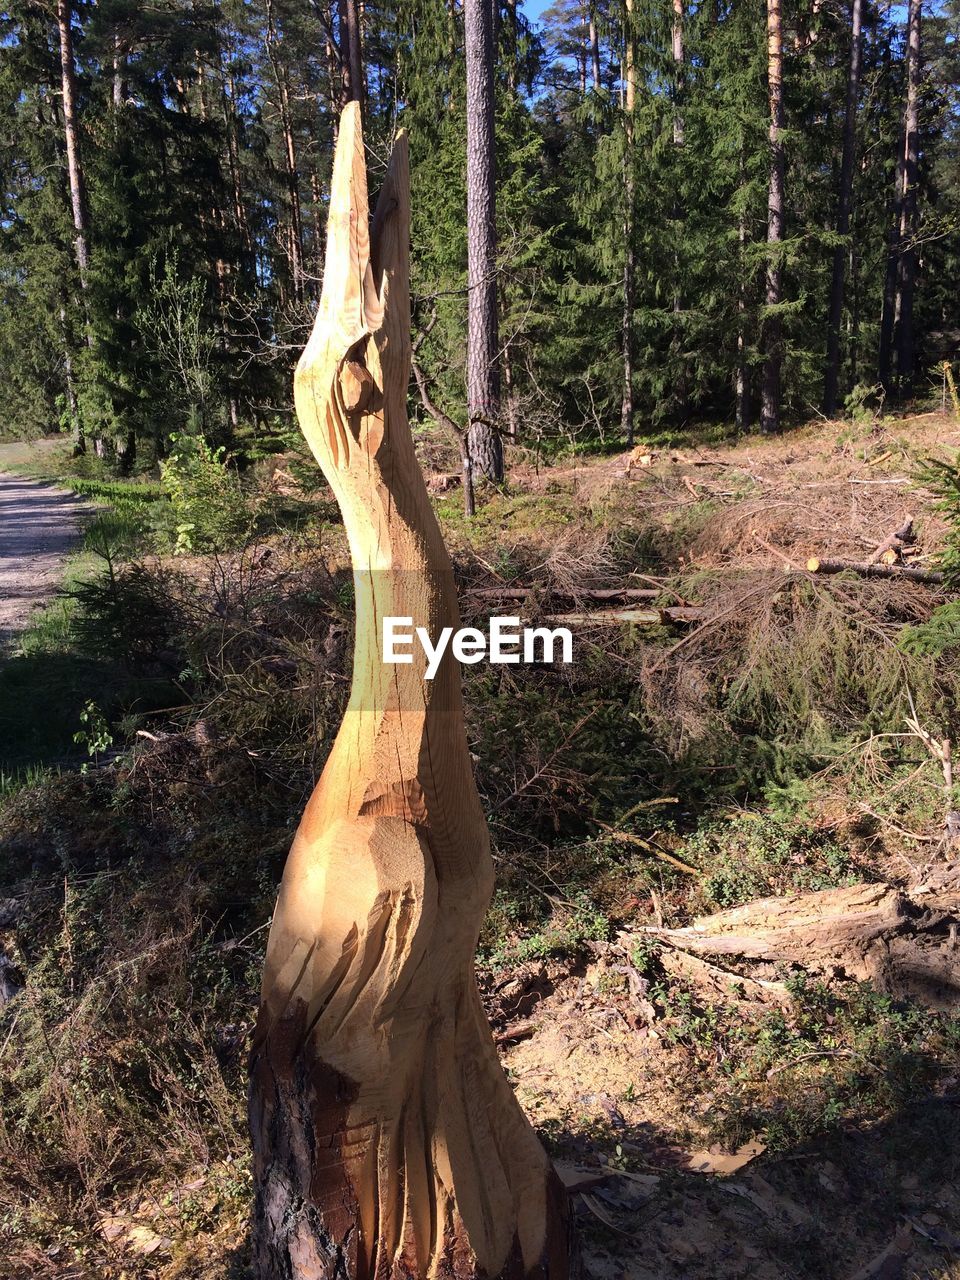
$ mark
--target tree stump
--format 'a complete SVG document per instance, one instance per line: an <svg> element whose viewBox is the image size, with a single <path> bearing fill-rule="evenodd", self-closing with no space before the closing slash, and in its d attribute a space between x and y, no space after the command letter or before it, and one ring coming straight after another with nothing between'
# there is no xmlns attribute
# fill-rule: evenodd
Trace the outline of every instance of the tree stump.
<svg viewBox="0 0 960 1280"><path fill-rule="evenodd" d="M410 665L384 665L380 631L383 616L403 616L437 634L460 623L452 570L414 452L405 409L410 361L409 266L409 182L406 137L399 136L370 227L359 107L352 102L343 111L335 157L322 294L315 327L295 375L295 398L300 425L339 502L350 544L356 587L356 634L353 681L344 720L289 853L268 944L260 1012L251 1057L250 1112L255 1178L254 1251L256 1272L265 1280L381 1280L404 1277L566 1277L571 1274L568 1212L563 1189L502 1071L476 988L473 954L494 881L487 828L474 782L465 732L458 667L449 653L430 682L417 645Z"/></svg>

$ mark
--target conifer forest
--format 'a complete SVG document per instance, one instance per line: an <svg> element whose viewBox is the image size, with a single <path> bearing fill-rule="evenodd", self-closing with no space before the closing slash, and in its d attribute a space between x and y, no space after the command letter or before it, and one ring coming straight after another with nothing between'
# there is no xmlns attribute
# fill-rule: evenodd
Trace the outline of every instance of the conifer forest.
<svg viewBox="0 0 960 1280"><path fill-rule="evenodd" d="M881 388L888 403L912 394L957 346L954 270L958 254L957 17L955 6L810 4L585 4L560 1L533 20L514 2L494 12L497 371L506 425L526 441L628 439L639 428L728 420L776 431L782 420L836 412L848 397ZM417 354L438 409L463 424L468 104L463 16L458 6L418 1L364 4L357 59L350 63L348 7L297 2L138 5L113 4L19 5L3 13L2 384L6 431L36 433L59 423L133 465L135 450L163 456L172 433L198 423L214 441L253 453L290 426L289 375L318 299L332 153L339 109L359 75L370 161L381 166L397 127L408 129L411 151L414 327L426 336Z"/></svg>
<svg viewBox="0 0 960 1280"><path fill-rule="evenodd" d="M0 25L0 1280L960 1280L960 311L960 0L13 0Z"/></svg>

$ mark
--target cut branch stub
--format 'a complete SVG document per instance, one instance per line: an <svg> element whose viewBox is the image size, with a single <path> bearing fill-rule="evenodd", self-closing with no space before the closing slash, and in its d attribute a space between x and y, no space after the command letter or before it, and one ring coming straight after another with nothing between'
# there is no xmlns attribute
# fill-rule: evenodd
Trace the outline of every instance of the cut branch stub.
<svg viewBox="0 0 960 1280"><path fill-rule="evenodd" d="M396 1280L409 1277L567 1277L571 1271L567 1205L562 1187L503 1074L477 992L472 959L493 880L487 828L474 783L464 727L458 667L449 655L429 682L422 651L407 665L385 665L378 626L385 615L409 617L436 638L441 627L460 625L452 571L414 453L405 410L410 353L408 148L402 134L396 144L370 231L359 108L350 103L342 115L333 174L324 283L316 324L297 371L294 390L299 423L340 504L354 565L357 618L353 680L344 720L290 851L270 934L258 1024L251 1056L250 1116L255 1174L254 1255L262 1280Z"/></svg>

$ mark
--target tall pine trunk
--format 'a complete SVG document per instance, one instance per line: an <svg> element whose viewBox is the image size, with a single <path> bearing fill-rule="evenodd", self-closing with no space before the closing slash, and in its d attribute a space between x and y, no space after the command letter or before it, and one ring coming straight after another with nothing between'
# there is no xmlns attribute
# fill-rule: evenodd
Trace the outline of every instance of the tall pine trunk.
<svg viewBox="0 0 960 1280"><path fill-rule="evenodd" d="M632 445L634 436L634 405L633 382L634 352L633 317L635 294L635 254L633 241L635 196L634 137L634 116L636 93L636 69L634 51L633 12L633 0L625 0L625 16L624 181L624 208L623 309L621 339L622 347L623 380L621 404L621 433L627 445Z"/></svg>
<svg viewBox="0 0 960 1280"><path fill-rule="evenodd" d="M591 3L589 9L588 32L592 85L594 90L599 90L601 86L601 73L599 39L595 5Z"/></svg>
<svg viewBox="0 0 960 1280"><path fill-rule="evenodd" d="M343 88L343 105L351 101L356 101L364 108L364 80L360 20L357 0L339 0L339 23L341 67L341 81Z"/></svg>
<svg viewBox="0 0 960 1280"><path fill-rule="evenodd" d="M288 246L288 260L294 301L298 303L303 299L304 272L303 267L303 237L297 154L291 114L288 70L279 47L279 35L276 25L272 0L266 0L266 46L277 89L277 103L284 149L289 203Z"/></svg>
<svg viewBox="0 0 960 1280"><path fill-rule="evenodd" d="M81 157L77 103L76 73L72 31L73 6L70 0L58 0L57 13L60 52L64 131L72 215L75 234L75 254L82 288L86 288L89 259L89 225L84 174Z"/></svg>
<svg viewBox="0 0 960 1280"><path fill-rule="evenodd" d="M919 115L922 0L909 0L906 65L907 85L904 125L903 198L901 208L896 350L898 379L901 392L909 393L913 383L915 361L913 321L913 310L917 265L917 254L915 240L917 225L917 187L919 140Z"/></svg>
<svg viewBox="0 0 960 1280"><path fill-rule="evenodd" d="M851 0L851 48L847 84L836 232L843 240L834 248L829 309L824 394L824 413L829 418L835 415L838 403L840 366L840 334L845 292L845 269L850 246L846 243L850 228L859 87L862 58L862 0Z"/></svg>
<svg viewBox="0 0 960 1280"><path fill-rule="evenodd" d="M467 325L467 388L468 448L474 470L497 484L504 479L503 447L498 428L500 405L496 263L496 198L494 91L494 56L492 10L489 0L463 0L466 56L466 104L467 120L466 153L468 284Z"/></svg>
<svg viewBox="0 0 960 1280"><path fill-rule="evenodd" d="M80 143L75 62L72 29L73 6L70 0L58 0L57 16L61 69L63 132L72 219L75 233L74 250L80 286L80 311L83 315L86 346L92 346L92 337L84 294L87 287L90 253L90 229ZM75 392L72 359L69 349L65 345L65 368L68 386L67 394L76 431L75 452L82 455L86 450L86 438ZM63 322L64 337L67 342L67 325Z"/></svg>
<svg viewBox="0 0 960 1280"><path fill-rule="evenodd" d="M684 94L685 69L684 40L684 0L673 0L672 51L672 57L674 65L674 107L673 138L675 145L682 145L685 137L682 109Z"/></svg>
<svg viewBox="0 0 960 1280"><path fill-rule="evenodd" d="M783 84L783 41L781 0L767 0L768 84L770 118L769 133L770 166L768 196L767 260L765 301L768 309L763 325L765 357L762 382L761 430L768 433L779 431L781 423L781 378L783 354L783 320L773 309L779 307L782 300L782 270L781 243L783 239L784 219L785 156L782 135L784 123Z"/></svg>
<svg viewBox="0 0 960 1280"><path fill-rule="evenodd" d="M896 349L899 375L906 376L908 384L913 372L913 348L912 315L916 260L915 250L910 242L916 216L916 193L921 23L922 9L921 0L910 0L907 18L906 75L906 95L903 123L899 141L882 302L878 359L878 378L883 387L889 391L893 381L893 356ZM903 337L901 321L905 318L907 332Z"/></svg>

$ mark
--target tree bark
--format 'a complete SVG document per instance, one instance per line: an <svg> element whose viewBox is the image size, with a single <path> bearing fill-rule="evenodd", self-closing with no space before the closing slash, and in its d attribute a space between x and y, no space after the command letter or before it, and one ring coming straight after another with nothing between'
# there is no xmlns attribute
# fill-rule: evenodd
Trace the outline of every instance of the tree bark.
<svg viewBox="0 0 960 1280"><path fill-rule="evenodd" d="M674 92L674 107L673 138L675 145L683 145L685 136L684 121L682 111L684 92L684 36L683 32L684 12L684 0L672 0L673 14L672 37L672 54L675 75Z"/></svg>
<svg viewBox="0 0 960 1280"><path fill-rule="evenodd" d="M339 18L341 54L341 81L343 88L343 105L351 101L356 101L364 108L365 91L360 22L357 0L339 0Z"/></svg>
<svg viewBox="0 0 960 1280"><path fill-rule="evenodd" d="M272 0L266 0L267 29L266 34L266 45L277 88L278 106L285 156L289 203L288 260L295 301L302 302L304 281L303 258L303 232L296 147L291 116L288 71L278 50L279 38L275 22Z"/></svg>
<svg viewBox="0 0 960 1280"><path fill-rule="evenodd" d="M352 689L344 720L288 857L268 944L260 1013L251 1056L250 1113L255 1178L254 1259L260 1280L402 1280L415 1275L451 1280L507 1277L564 1280L571 1274L569 1223L564 1192L503 1074L477 992L472 957L494 878L487 829L472 774L456 663L449 653L430 682L419 648L407 665L385 665L380 628L384 616L408 617L431 633L459 623L453 573L414 453L405 410L411 351L409 328L409 182L406 138L398 138L369 235L360 107L352 102L342 115L333 176L326 265L317 323L297 371L294 389L300 425L340 504L354 565L357 619Z"/></svg>
<svg viewBox="0 0 960 1280"><path fill-rule="evenodd" d="M735 382L735 422L738 431L743 432L748 428L750 421L750 377L746 354L746 318L747 314L745 249L747 229L745 212L741 210L738 219L738 246L739 280L737 306L737 360Z"/></svg>
<svg viewBox="0 0 960 1280"><path fill-rule="evenodd" d="M633 318L635 287L635 254L633 242L635 193L634 138L634 116L636 92L636 76L633 23L633 0L625 0L625 38L624 159L624 212L623 309L621 339L622 346L623 379L621 405L621 432L628 446L634 443L634 405L633 382L634 352Z"/></svg>
<svg viewBox="0 0 960 1280"><path fill-rule="evenodd" d="M761 430L768 433L779 431L781 423L781 377L783 353L783 326L781 317L770 309L778 307L782 300L782 270L781 245L784 229L784 200L785 158L782 134L784 123L783 84L783 44L781 0L767 0L768 70L770 172L768 194L768 211L766 287L765 300L768 312L764 319L765 357L762 382Z"/></svg>
<svg viewBox="0 0 960 1280"><path fill-rule="evenodd" d="M917 181L918 177L921 28L922 24L922 0L909 0L906 64L907 83L904 128L903 192L899 241L901 253L898 266L897 349L897 373L901 392L909 393L912 388L915 362L913 327L913 310L917 263L915 239L917 226Z"/></svg>
<svg viewBox="0 0 960 1280"><path fill-rule="evenodd" d="M73 364L73 359L65 300L60 300L58 311L59 327L61 335L65 398L74 440L74 454L79 456L85 453L86 445L77 395Z"/></svg>
<svg viewBox="0 0 960 1280"><path fill-rule="evenodd" d="M918 137L919 64L922 12L921 0L909 0L907 19L906 88L903 125L899 141L882 301L878 361L878 378L884 389L890 390L893 379L893 355L897 352L899 376L901 363L906 359L908 378L912 376L913 351L912 316L915 252L908 240L916 215L916 180ZM905 341L901 340L899 323L904 311L904 284L907 288L907 333ZM903 260L908 252L912 259L905 271Z"/></svg>
<svg viewBox="0 0 960 1280"><path fill-rule="evenodd" d="M599 90L601 86L601 73L599 41L595 7L592 3L589 8L588 27L588 33L592 84L593 90Z"/></svg>
<svg viewBox="0 0 960 1280"><path fill-rule="evenodd" d="M466 148L468 287L467 322L467 380L468 446L475 471L497 484L504 479L503 450L498 425L500 406L496 264L497 249L494 94L494 51L490 0L464 0L467 135Z"/></svg>
<svg viewBox="0 0 960 1280"><path fill-rule="evenodd" d="M840 365L840 332L844 302L846 261L850 250L847 242L850 226L859 88L862 57L862 0L851 0L851 49L847 83L839 192L836 225L836 234L844 240L834 248L829 309L824 396L824 413L828 418L835 416L838 404Z"/></svg>
<svg viewBox="0 0 960 1280"><path fill-rule="evenodd" d="M70 196L75 238L75 253L82 289L86 288L89 263L89 225L85 184L80 145L76 76L72 29L73 6L70 0L58 0L57 13L60 52L64 129Z"/></svg>

